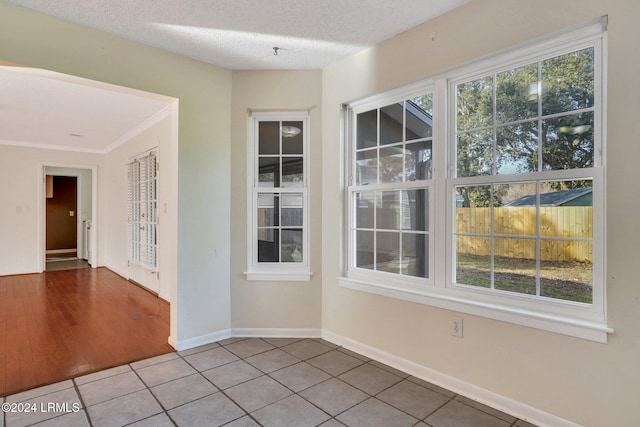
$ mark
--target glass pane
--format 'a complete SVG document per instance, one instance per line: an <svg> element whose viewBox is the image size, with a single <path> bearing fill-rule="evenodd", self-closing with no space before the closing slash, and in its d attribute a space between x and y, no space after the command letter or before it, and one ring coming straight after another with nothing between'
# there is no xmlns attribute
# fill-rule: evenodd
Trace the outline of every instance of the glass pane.
<svg viewBox="0 0 640 427"><path fill-rule="evenodd" d="M403 150L402 146L395 146L391 147L380 148L380 183L393 182L401 182L403 177L403 172L404 168L403 161Z"/></svg>
<svg viewBox="0 0 640 427"><path fill-rule="evenodd" d="M496 166L498 174L505 174L533 172L538 170L538 129L537 122L528 122L515 125L502 126L497 129Z"/></svg>
<svg viewBox="0 0 640 427"><path fill-rule="evenodd" d="M490 130L467 133L462 133L458 135L457 148L457 177L466 177L492 174L493 154L493 132Z"/></svg>
<svg viewBox="0 0 640 427"><path fill-rule="evenodd" d="M401 274L424 278L428 278L428 236L423 234L402 233L402 267Z"/></svg>
<svg viewBox="0 0 640 427"><path fill-rule="evenodd" d="M594 166L594 135L593 131L594 119L593 113L589 112L543 120L542 128L543 132L543 170L555 170L588 168Z"/></svg>
<svg viewBox="0 0 640 427"><path fill-rule="evenodd" d="M579 51L549 59L542 62L542 109L543 115L549 115L593 107L594 103L594 48L588 48Z"/></svg>
<svg viewBox="0 0 640 427"><path fill-rule="evenodd" d="M296 154L303 155L303 121L288 121L282 122L282 154Z"/></svg>
<svg viewBox="0 0 640 427"><path fill-rule="evenodd" d="M280 136L279 138L280 123L276 121L272 122L262 121L259 124L259 132L258 151L260 155L267 154L280 154Z"/></svg>
<svg viewBox="0 0 640 427"><path fill-rule="evenodd" d="M286 193L281 195L282 202L281 211L281 224L284 226L303 226L303 194L299 193L288 194Z"/></svg>
<svg viewBox="0 0 640 427"><path fill-rule="evenodd" d="M457 130L462 131L491 126L493 123L493 76L488 76L483 78L458 85L457 88Z"/></svg>
<svg viewBox="0 0 640 427"><path fill-rule="evenodd" d="M374 237L374 231L356 231L356 267L369 269L373 269L375 260Z"/></svg>
<svg viewBox="0 0 640 427"><path fill-rule="evenodd" d="M494 238L494 288L507 291L535 295L536 293L536 243L535 239L524 239Z"/></svg>
<svg viewBox="0 0 640 427"><path fill-rule="evenodd" d="M291 188L289 187L294 187L298 188L303 187L304 182L303 167L303 157L282 157L282 181L281 186Z"/></svg>
<svg viewBox="0 0 640 427"><path fill-rule="evenodd" d="M389 229L396 230L400 228L401 214L401 210L400 191L386 191L378 193L377 207L376 212L376 229Z"/></svg>
<svg viewBox="0 0 640 427"><path fill-rule="evenodd" d="M405 179L408 181L431 179L432 175L432 141L423 141L414 143L406 144L405 149Z"/></svg>
<svg viewBox="0 0 640 427"><path fill-rule="evenodd" d="M258 210L257 227L269 227L278 225L278 217L279 195L260 193L257 200L258 206Z"/></svg>
<svg viewBox="0 0 640 427"><path fill-rule="evenodd" d="M303 254L302 252L303 248L302 242L303 236L303 231L300 229L285 229L281 230L282 236L281 258L282 262L302 262Z"/></svg>
<svg viewBox="0 0 640 427"><path fill-rule="evenodd" d="M372 110L357 115L357 126L356 147L357 149L368 148L377 146L377 110Z"/></svg>
<svg viewBox="0 0 640 427"><path fill-rule="evenodd" d="M259 160L258 187L278 187L280 184L280 157L260 157Z"/></svg>
<svg viewBox="0 0 640 427"><path fill-rule="evenodd" d="M592 243L581 241L541 240L541 249L540 276L541 296L577 302L592 303Z"/></svg>
<svg viewBox="0 0 640 427"><path fill-rule="evenodd" d="M592 238L593 228L593 214L592 207L593 189L591 180L577 180L575 181L558 181L541 183L540 206L540 234L544 236L568 238Z"/></svg>
<svg viewBox="0 0 640 427"><path fill-rule="evenodd" d="M402 103L397 103L381 108L380 111L380 145L384 145L403 141L403 108Z"/></svg>
<svg viewBox="0 0 640 427"><path fill-rule="evenodd" d="M489 288L491 281L491 266L490 241L489 237L456 236L456 283Z"/></svg>
<svg viewBox="0 0 640 427"><path fill-rule="evenodd" d="M279 230L275 229L258 229L258 262L279 262L279 253Z"/></svg>
<svg viewBox="0 0 640 427"><path fill-rule="evenodd" d="M523 235L536 236L536 183L515 183L509 184L494 185L493 192L493 196L494 234L511 235ZM535 256L534 252L531 256Z"/></svg>
<svg viewBox="0 0 640 427"><path fill-rule="evenodd" d="M490 207L491 195L490 186L459 186L455 188L456 206L456 233L488 234L491 229L491 216Z"/></svg>
<svg viewBox="0 0 640 427"><path fill-rule="evenodd" d="M377 184L377 150L374 149L365 151L357 152L356 157L356 163L357 183L358 185L371 184Z"/></svg>
<svg viewBox="0 0 640 427"><path fill-rule="evenodd" d="M374 228L375 191L367 192L355 193L356 209L356 228Z"/></svg>
<svg viewBox="0 0 640 427"><path fill-rule="evenodd" d="M402 229L406 230L423 231L428 231L428 221L429 191L426 189L421 189L417 190L407 190L402 192Z"/></svg>
<svg viewBox="0 0 640 427"><path fill-rule="evenodd" d="M433 107L432 94L431 93L405 101L405 106L406 110L405 139L407 141L425 138L431 138L432 134Z"/></svg>
<svg viewBox="0 0 640 427"><path fill-rule="evenodd" d="M401 262L402 264L400 246L400 233L394 232L376 232L376 270L391 272L400 274Z"/></svg>
<svg viewBox="0 0 640 427"><path fill-rule="evenodd" d="M531 118L537 117L538 113L538 68L537 64L531 64L522 67L496 74L496 117L497 121L503 123L523 120Z"/></svg>

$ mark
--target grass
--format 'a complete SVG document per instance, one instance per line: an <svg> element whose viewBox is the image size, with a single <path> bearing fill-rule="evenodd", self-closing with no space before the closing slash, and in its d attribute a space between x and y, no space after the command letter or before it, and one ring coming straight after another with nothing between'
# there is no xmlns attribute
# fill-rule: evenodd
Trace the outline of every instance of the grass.
<svg viewBox="0 0 640 427"><path fill-rule="evenodd" d="M587 303L592 303L592 288L591 284L592 270L592 263L572 261L540 261L540 295L551 298ZM494 257L494 288L501 290L532 295L536 295L536 264L535 260L517 258ZM469 285L489 288L491 284L490 265L490 257L464 254L458 254L457 265L457 282Z"/></svg>

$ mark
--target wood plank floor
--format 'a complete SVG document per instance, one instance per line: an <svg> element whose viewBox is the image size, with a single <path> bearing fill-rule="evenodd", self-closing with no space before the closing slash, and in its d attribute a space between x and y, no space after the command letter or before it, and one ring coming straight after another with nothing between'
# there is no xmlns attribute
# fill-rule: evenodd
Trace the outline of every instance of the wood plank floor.
<svg viewBox="0 0 640 427"><path fill-rule="evenodd" d="M70 270L0 277L0 396L82 375L115 366L173 351L167 342L169 334L169 304L161 299L105 268Z"/></svg>

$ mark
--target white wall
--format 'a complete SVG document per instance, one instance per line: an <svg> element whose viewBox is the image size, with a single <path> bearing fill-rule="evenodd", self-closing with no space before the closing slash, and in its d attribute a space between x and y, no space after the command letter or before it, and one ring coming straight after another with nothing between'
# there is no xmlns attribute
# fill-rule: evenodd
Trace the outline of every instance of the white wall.
<svg viewBox="0 0 640 427"><path fill-rule="evenodd" d="M321 71L234 71L233 76L232 113L232 159L231 178L232 192L231 207L232 211L231 278L232 328L286 329L291 328L319 330L321 323L321 270L322 266L321 227L322 193L321 170ZM243 273L247 270L247 185L248 109L289 110L310 110L310 140L309 166L310 250L312 278L309 282L265 282L247 281Z"/></svg>
<svg viewBox="0 0 640 427"><path fill-rule="evenodd" d="M31 273L41 271L44 240L43 210L44 206L44 183L38 181L43 175L43 164L58 164L77 165L78 168L96 166L100 167L102 160L100 155L0 145L0 192L2 199L0 206L0 275ZM103 236L100 228L99 235Z"/></svg>
<svg viewBox="0 0 640 427"><path fill-rule="evenodd" d="M634 0L616 0L605 2L590 0L543 1L476 0L440 18L416 28L363 53L324 69L323 78L323 327L332 333L394 355L513 400L586 426L636 426L640 417L638 399L640 340L640 293L635 265L640 257L640 228L634 213L640 209L640 198L633 196L640 147L635 138L635 124L640 113L639 57L637 51L640 41L640 4ZM465 337L461 340L448 334L452 312L427 306L340 288L336 280L341 271L341 220L343 209L341 178L332 159L340 159L343 154L340 138L340 104L408 83L486 54L609 14L607 221L608 233L607 288L609 324L615 331L607 345L464 314ZM430 36L433 31L437 35L433 42Z"/></svg>

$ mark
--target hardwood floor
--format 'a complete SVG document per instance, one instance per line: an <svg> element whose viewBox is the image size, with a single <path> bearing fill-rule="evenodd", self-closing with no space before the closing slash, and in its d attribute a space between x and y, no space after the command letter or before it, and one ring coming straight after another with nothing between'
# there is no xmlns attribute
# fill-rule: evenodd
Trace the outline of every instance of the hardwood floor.
<svg viewBox="0 0 640 427"><path fill-rule="evenodd" d="M70 270L0 277L0 396L82 375L115 366L173 351L167 342L169 334L169 303L161 299L105 268Z"/></svg>

